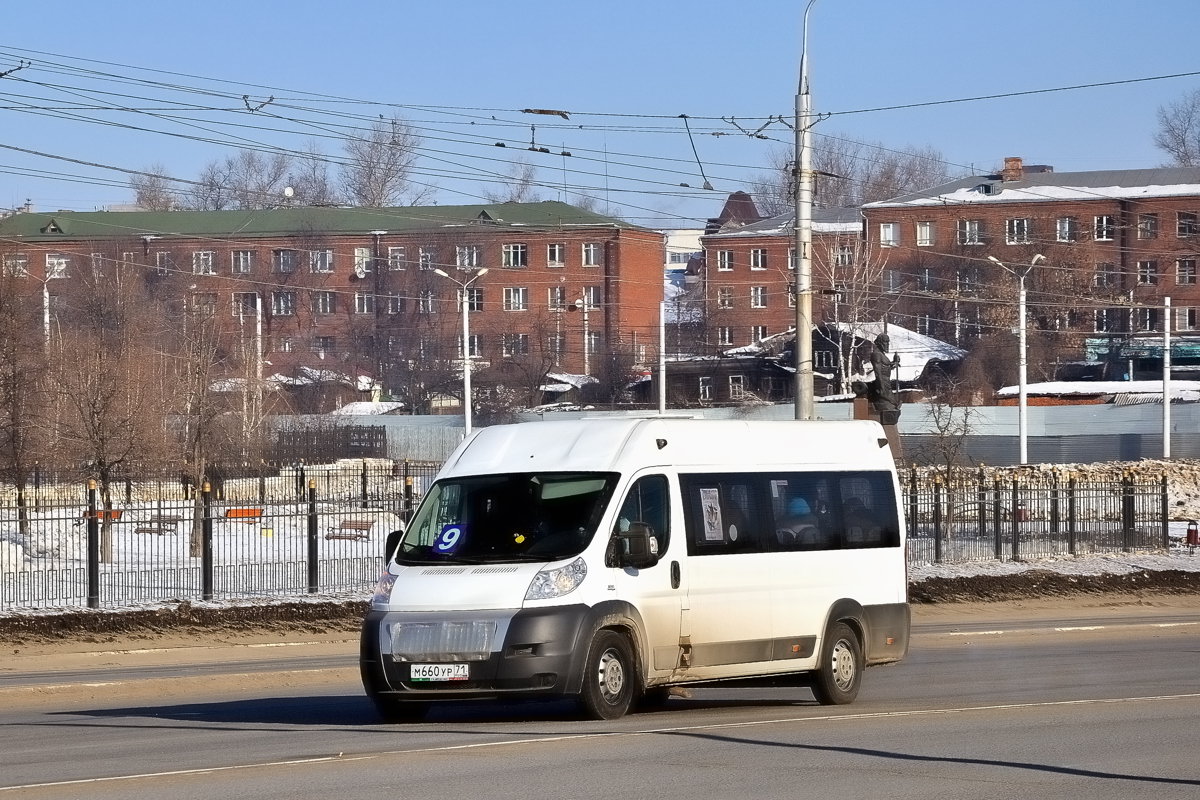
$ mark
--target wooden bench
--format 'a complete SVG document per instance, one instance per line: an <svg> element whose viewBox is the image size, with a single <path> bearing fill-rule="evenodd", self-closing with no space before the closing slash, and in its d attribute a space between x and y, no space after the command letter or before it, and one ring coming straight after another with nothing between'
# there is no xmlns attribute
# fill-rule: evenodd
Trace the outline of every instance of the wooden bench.
<svg viewBox="0 0 1200 800"><path fill-rule="evenodd" d="M174 534L178 534L178 524L182 521L182 517L175 515L152 514L145 522L139 524L134 530L135 533L151 533L161 535L168 533Z"/></svg>
<svg viewBox="0 0 1200 800"><path fill-rule="evenodd" d="M262 508L227 508L224 513L224 518L231 521L236 521L251 524L255 524L259 522L262 516Z"/></svg>
<svg viewBox="0 0 1200 800"><path fill-rule="evenodd" d="M369 533L376 521L372 519L343 519L337 528L330 528L325 537L327 539L365 540L369 538Z"/></svg>

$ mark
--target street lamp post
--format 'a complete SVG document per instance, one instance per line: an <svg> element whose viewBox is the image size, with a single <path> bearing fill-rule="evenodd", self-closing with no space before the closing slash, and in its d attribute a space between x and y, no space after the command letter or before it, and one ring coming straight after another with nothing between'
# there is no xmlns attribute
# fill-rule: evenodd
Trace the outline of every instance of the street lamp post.
<svg viewBox="0 0 1200 800"><path fill-rule="evenodd" d="M810 249L812 232L811 220L813 187L811 131L812 121L811 97L808 79L807 28L809 13L816 0L809 0L803 14L800 71L797 94L795 100L795 222L796 278L795 341L793 349L795 362L795 404L794 415L797 420L810 420L815 418L811 330L812 306Z"/></svg>
<svg viewBox="0 0 1200 800"><path fill-rule="evenodd" d="M1025 279L1035 265L1045 260L1044 254L1036 254L1031 259L1029 264L1011 267L990 254L987 258L1018 278L1019 293L1018 298L1018 408L1019 459L1021 464L1028 464L1027 403L1027 365L1026 304L1027 296Z"/></svg>
<svg viewBox="0 0 1200 800"><path fill-rule="evenodd" d="M453 277L440 268L434 268L434 273L449 280L459 286L462 321L462 371L464 422L464 436L469 436L472 431L472 401L470 353L469 313L469 294L467 290L474 281L488 272L487 268L480 269L464 282Z"/></svg>

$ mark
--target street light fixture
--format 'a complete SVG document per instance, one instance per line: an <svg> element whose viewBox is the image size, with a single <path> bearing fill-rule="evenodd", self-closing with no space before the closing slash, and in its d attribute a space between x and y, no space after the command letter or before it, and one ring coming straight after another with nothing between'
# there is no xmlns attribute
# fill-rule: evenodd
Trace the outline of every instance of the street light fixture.
<svg viewBox="0 0 1200 800"><path fill-rule="evenodd" d="M990 254L986 258L1017 277L1019 286L1018 307L1018 412L1019 460L1021 464L1028 464L1027 403L1027 358L1026 319L1026 286L1025 279L1034 266L1046 259L1043 254L1035 254L1028 265L1009 266Z"/></svg>
<svg viewBox="0 0 1200 800"><path fill-rule="evenodd" d="M472 431L472 401L470 353L469 315L469 296L467 290L474 281L488 272L487 268L480 269L465 281L456 279L440 268L434 268L434 273L449 280L459 286L462 321L462 371L464 422L464 436L469 436Z"/></svg>

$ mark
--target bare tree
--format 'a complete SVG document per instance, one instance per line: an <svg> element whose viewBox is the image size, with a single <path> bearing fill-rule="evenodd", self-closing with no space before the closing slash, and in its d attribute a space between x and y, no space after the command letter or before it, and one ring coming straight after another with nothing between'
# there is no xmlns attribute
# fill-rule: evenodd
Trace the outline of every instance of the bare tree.
<svg viewBox="0 0 1200 800"><path fill-rule="evenodd" d="M321 153L315 143L310 143L307 150L293 159L287 182L294 192L291 203L300 206L333 206L342 203L338 188L329 173L329 159Z"/></svg>
<svg viewBox="0 0 1200 800"><path fill-rule="evenodd" d="M390 119L382 119L366 130L347 137L343 146L347 162L341 173L341 189L353 204L367 207L381 207L419 204L432 192L432 188L414 186L411 178L421 140L403 118L395 116Z"/></svg>
<svg viewBox="0 0 1200 800"><path fill-rule="evenodd" d="M483 189L483 195L489 202L498 203L536 202L541 199L537 191L538 185L537 170L535 166L523 158L518 158L512 162L506 176L500 179L500 183L498 187Z"/></svg>
<svg viewBox="0 0 1200 800"><path fill-rule="evenodd" d="M894 197L933 186L948 179L948 168L940 152L929 146L892 149L880 143L864 143L838 135L823 135L813 148L814 201L818 206L828 208L847 208ZM756 203L762 212L771 217L793 210L795 187L792 154L785 150L776 150L769 155L768 172L760 176L751 184Z"/></svg>
<svg viewBox="0 0 1200 800"><path fill-rule="evenodd" d="M1189 167L1200 166L1200 88L1186 94L1175 102L1159 107L1157 114L1159 126L1154 136L1154 144L1169 155L1174 166Z"/></svg>
<svg viewBox="0 0 1200 800"><path fill-rule="evenodd" d="M41 339L41 326L36 318L38 309L27 293L28 275L18 275L14 269L5 269L0 275L0 476L15 486L19 529L24 534L28 527L27 487L39 454L44 455L42 435L44 430L42 414L45 365L44 343Z"/></svg>
<svg viewBox="0 0 1200 800"><path fill-rule="evenodd" d="M142 174L133 175L130 179L130 185L134 192L136 204L143 209L151 211L168 211L178 207L179 203L171 181L167 176L166 167L159 162L143 169Z"/></svg>
<svg viewBox="0 0 1200 800"><path fill-rule="evenodd" d="M220 210L228 208L247 209L258 209L274 207L284 203L284 189L290 185L295 159L285 153L264 153L254 150L239 150L236 154L208 163L201 172L198 185L192 188L189 206L197 210Z"/></svg>

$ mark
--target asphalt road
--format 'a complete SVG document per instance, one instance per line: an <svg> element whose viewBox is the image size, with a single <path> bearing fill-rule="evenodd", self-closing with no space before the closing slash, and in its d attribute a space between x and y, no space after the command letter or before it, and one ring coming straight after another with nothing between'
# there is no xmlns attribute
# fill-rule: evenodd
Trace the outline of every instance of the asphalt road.
<svg viewBox="0 0 1200 800"><path fill-rule="evenodd" d="M606 723L577 721L568 704L474 705L441 710L421 725L377 724L358 686L353 640L252 648L148 648L0 664L0 798L307 798L385 796L412 798L800 798L837 796L851 798L1193 798L1200 792L1200 615L1183 604L1168 608L919 611L911 655L903 664L869 670L858 702L849 707L821 707L801 688L706 688L668 702L664 710Z"/></svg>

